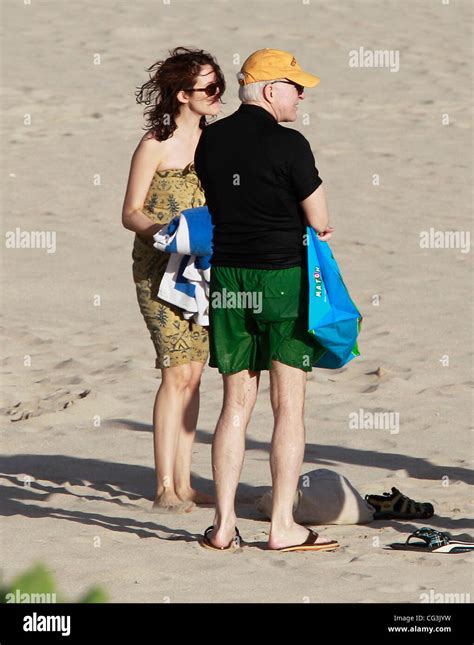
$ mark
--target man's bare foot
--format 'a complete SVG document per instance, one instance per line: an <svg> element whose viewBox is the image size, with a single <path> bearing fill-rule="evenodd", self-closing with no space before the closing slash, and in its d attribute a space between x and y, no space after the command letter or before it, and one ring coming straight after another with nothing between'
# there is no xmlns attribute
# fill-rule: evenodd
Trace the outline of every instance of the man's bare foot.
<svg viewBox="0 0 474 645"><path fill-rule="evenodd" d="M309 535L309 530L305 527L295 523L289 527L278 527L278 530L272 526L270 533L268 544L268 549L279 549L304 543L307 539ZM319 535L314 544L324 544L332 541Z"/></svg>
<svg viewBox="0 0 474 645"><path fill-rule="evenodd" d="M192 500L187 500L183 501L174 493L166 491L156 497L153 504L152 509L153 512L182 513L186 513L191 512L195 505Z"/></svg>
<svg viewBox="0 0 474 645"><path fill-rule="evenodd" d="M215 500L214 496L208 494L202 491L197 490L192 488L189 488L183 491L178 491L177 495L181 501L191 501L198 505L215 505Z"/></svg>

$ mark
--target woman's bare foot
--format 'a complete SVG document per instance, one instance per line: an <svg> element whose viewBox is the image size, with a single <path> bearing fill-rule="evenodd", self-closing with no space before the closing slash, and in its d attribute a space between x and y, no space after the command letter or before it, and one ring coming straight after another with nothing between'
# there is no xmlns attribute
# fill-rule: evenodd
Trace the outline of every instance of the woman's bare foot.
<svg viewBox="0 0 474 645"><path fill-rule="evenodd" d="M182 500L174 493L166 491L156 496L152 508L153 513L154 512L183 513L191 512L195 505L195 503L191 500Z"/></svg>
<svg viewBox="0 0 474 645"><path fill-rule="evenodd" d="M188 488L182 491L181 490L177 491L177 495L181 501L189 501L193 502L198 505L215 505L215 500L214 496L208 494L202 491L197 490L192 488Z"/></svg>

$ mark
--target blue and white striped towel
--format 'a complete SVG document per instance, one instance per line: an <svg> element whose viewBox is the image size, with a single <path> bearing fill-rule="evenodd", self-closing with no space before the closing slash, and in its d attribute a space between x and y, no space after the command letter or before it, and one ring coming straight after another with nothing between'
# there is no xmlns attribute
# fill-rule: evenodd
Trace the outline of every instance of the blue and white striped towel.
<svg viewBox="0 0 474 645"><path fill-rule="evenodd" d="M207 207L203 206L184 210L167 225L162 228L154 236L154 247L164 252L170 253L170 258L167 265L165 273L159 287L158 297L182 309L184 318L188 319L193 318L196 323L205 326L209 326L209 297L210 261L212 253L212 234L213 228L210 214Z"/></svg>

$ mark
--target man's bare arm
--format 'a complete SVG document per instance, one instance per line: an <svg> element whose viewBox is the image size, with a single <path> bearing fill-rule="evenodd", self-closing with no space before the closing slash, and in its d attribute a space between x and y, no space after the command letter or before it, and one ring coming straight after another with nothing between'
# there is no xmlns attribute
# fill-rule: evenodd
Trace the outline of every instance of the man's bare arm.
<svg viewBox="0 0 474 645"><path fill-rule="evenodd" d="M324 233L328 227L329 222L329 218L327 210L327 205L323 188L321 184L313 193L304 200L301 203L305 216L306 224L314 228L319 233Z"/></svg>

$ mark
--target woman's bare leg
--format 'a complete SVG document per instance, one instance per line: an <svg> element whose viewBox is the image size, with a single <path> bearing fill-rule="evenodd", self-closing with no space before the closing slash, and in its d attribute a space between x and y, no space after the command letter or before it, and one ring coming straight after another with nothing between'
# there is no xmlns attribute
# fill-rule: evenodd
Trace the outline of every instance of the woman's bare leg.
<svg viewBox="0 0 474 645"><path fill-rule="evenodd" d="M194 506L193 502L181 500L177 494L175 484L175 464L178 445L179 433L182 422L186 393L191 377L191 366L189 364L161 369L162 380L156 396L153 414L154 434L154 451L157 482L156 494L153 509L163 509L178 512L186 512Z"/></svg>
<svg viewBox="0 0 474 645"><path fill-rule="evenodd" d="M174 467L174 478L176 495L183 501L192 501L197 504L210 504L214 502L214 497L204 492L191 488L191 469L192 453L198 418L200 397L199 392L201 377L204 365L196 361L190 362L191 374L185 394L183 403L184 407L181 425L178 431L178 442Z"/></svg>

